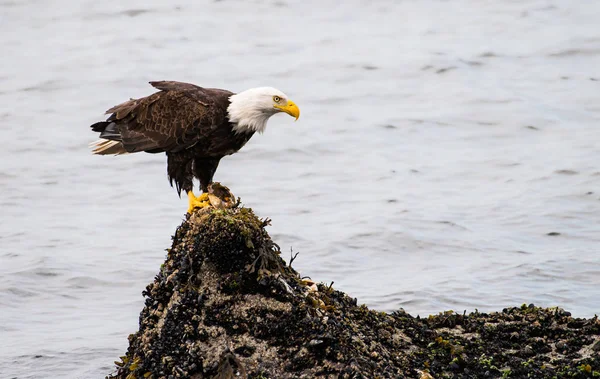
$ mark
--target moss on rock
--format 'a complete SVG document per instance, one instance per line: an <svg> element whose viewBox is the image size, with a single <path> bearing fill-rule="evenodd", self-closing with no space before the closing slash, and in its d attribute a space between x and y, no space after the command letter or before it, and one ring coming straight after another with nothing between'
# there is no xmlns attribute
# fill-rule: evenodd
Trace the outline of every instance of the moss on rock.
<svg viewBox="0 0 600 379"><path fill-rule="evenodd" d="M317 290L281 259L279 247L272 241L265 229L269 221L257 218L251 209L235 206L221 209L208 208L195 212L177 229L166 259L154 281L144 290L145 306L140 315L139 331L129 336L129 350L116 364L116 372L108 378L122 379L145 378L318 378L587 378L600 376L600 321L596 318L578 320L560 308L542 309L532 305L505 309L501 312L488 314L476 312L468 315L446 312L426 318L415 318L401 310L390 314L370 310L345 294L321 283Z"/></svg>

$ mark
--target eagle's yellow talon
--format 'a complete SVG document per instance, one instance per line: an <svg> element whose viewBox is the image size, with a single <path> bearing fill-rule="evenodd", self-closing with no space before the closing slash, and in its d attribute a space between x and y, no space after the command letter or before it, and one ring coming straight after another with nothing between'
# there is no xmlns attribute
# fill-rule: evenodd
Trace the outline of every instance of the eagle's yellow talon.
<svg viewBox="0 0 600 379"><path fill-rule="evenodd" d="M189 206L187 212L191 214L195 208L200 208L209 207L210 203L208 199L208 195L209 194L205 193L202 194L198 197L195 196L192 191L189 191L188 194Z"/></svg>

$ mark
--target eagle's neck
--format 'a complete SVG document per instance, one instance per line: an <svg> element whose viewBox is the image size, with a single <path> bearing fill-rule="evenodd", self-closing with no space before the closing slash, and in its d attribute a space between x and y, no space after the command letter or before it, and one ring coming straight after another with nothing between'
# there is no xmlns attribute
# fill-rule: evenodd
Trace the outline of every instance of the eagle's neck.
<svg viewBox="0 0 600 379"><path fill-rule="evenodd" d="M265 130L268 119L277 111L274 109L265 107L260 98L256 98L249 90L232 96L229 99L230 103L227 110L229 120L233 125L233 131L237 133L252 133L256 132L261 133Z"/></svg>

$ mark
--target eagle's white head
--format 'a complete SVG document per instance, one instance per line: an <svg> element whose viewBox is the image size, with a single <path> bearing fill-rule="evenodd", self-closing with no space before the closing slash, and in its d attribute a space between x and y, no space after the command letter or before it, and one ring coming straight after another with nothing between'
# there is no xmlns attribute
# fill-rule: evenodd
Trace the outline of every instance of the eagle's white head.
<svg viewBox="0 0 600 379"><path fill-rule="evenodd" d="M235 125L233 129L237 132L257 132L262 133L266 127L266 123L271 116L277 113L284 112L298 119L300 114L300 110L293 101L289 100L287 96L282 92L274 88L268 87L260 87L247 90L237 94L233 95L229 98L230 104L227 109L229 121Z"/></svg>

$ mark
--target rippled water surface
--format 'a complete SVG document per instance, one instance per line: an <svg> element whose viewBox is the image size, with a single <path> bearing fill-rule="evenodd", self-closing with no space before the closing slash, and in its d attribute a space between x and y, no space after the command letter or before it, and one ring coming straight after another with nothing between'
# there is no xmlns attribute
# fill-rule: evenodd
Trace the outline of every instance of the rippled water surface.
<svg viewBox="0 0 600 379"><path fill-rule="evenodd" d="M168 186L163 155L91 156L86 145L95 138L87 126L100 119L103 111L118 102L151 93L150 80L178 80L239 91L256 86L274 86L286 92L303 110L299 122L283 116L273 117L265 134L254 137L240 153L223 160L215 179L225 183L261 216L274 219L270 232L283 249L301 252L293 266L314 279L330 282L376 309L390 311L401 307L413 314L425 315L448 309L492 311L524 302L563 307L584 318L600 311L599 219L600 215L600 3L560 1L286 1L85 1L68 3L56 0L1 0L0 5L0 195L0 376L10 378L101 378L112 370L112 361L126 350L128 334L136 330L144 286L152 280L188 204Z"/></svg>

